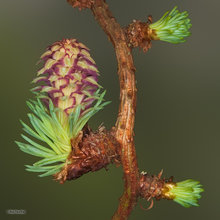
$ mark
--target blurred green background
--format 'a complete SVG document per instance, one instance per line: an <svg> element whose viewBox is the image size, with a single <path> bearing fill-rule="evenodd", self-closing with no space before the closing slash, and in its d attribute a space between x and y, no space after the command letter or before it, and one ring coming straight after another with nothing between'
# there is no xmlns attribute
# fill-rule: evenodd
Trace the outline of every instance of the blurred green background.
<svg viewBox="0 0 220 220"><path fill-rule="evenodd" d="M155 206L149 211L143 211L138 204L132 213L129 219L134 220L155 219L159 220L208 219L215 220L220 219L219 206L219 194L220 116L220 89L219 52L220 48L219 39L219 14L220 2L216 0L185 1L175 0L108 0L111 10L119 22L124 26L134 19L140 19L145 22L148 15L152 14L155 21L159 19L163 13L177 5L181 11L188 10L192 21L192 34L184 44L174 45L161 42L154 42L151 50L145 54L138 49L134 50L134 59L137 70L137 85L138 89L137 110L135 133L136 148L140 170L144 170L156 175L163 167L165 177L175 175L175 180L179 181L190 178L199 179L204 186L205 191L198 207L186 209L170 201L155 202ZM114 125L117 115L119 100L119 88L117 74L117 65L113 47L94 19L89 10L79 11L70 7L65 0L40 0L36 1L24 0L0 0L0 16L1 108L1 204L1 219L43 219L105 220L110 219L117 206L119 198L123 190L122 173L122 168L109 167L109 171L102 170L95 173L90 173L74 181L68 182L62 185L54 181L49 177L40 179L36 174L24 171L24 165L33 163L37 159L21 152L15 144L13 140L20 140L21 126L18 119L27 120L28 109L24 101L32 97L29 89L33 86L29 83L35 76L39 67L35 65L47 46L57 40L65 38L76 38L91 49L91 54L97 64L101 74L100 83L107 91L106 99L113 102L96 115L90 123L94 129L102 122L108 128ZM5 213L9 209L26 209L26 215L9 215ZM139 200L143 206L147 206L146 202Z"/></svg>

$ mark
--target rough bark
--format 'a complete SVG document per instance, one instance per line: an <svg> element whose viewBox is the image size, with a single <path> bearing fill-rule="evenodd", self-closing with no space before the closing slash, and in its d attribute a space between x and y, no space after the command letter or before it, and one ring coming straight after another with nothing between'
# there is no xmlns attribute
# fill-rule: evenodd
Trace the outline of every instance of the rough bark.
<svg viewBox="0 0 220 220"><path fill-rule="evenodd" d="M130 213L136 204L139 193L139 173L134 142L134 127L136 104L136 91L137 91L135 83L135 69L131 50L134 46L133 41L137 36L144 37L144 39L136 39L142 43L136 46L144 46L145 52L149 47L150 43L150 39L140 33L141 31L147 33L147 25L141 25L142 29L140 30L136 28L137 35L132 35L129 28L123 29L113 16L104 0L67 0L74 7L79 7L79 9L87 8L91 9L95 18L114 46L118 65L118 73L120 85L120 103L118 115L114 130L117 141L120 145L120 158L124 172L124 191L122 195L117 209L112 219L115 220L119 219L123 220L127 219ZM132 25L132 30L138 25Z"/></svg>

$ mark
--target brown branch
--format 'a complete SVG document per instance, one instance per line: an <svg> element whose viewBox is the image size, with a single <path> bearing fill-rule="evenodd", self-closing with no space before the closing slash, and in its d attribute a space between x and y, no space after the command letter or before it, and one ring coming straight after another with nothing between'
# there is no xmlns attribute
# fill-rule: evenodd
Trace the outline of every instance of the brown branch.
<svg viewBox="0 0 220 220"><path fill-rule="evenodd" d="M112 15L106 3L101 0L97 0L91 8L96 19L107 35L113 44L115 48L116 55L118 63L118 72L120 84L120 104L117 122L116 123L116 137L118 141L121 145L121 159L123 167L124 173L124 179L125 183L124 188L124 192L122 196L117 210L112 219L127 219L131 211L136 204L137 196L137 191L139 175L138 169L135 149L133 137L133 132L135 116L136 100L135 70L132 56L131 51L127 43L125 34L123 30Z"/></svg>
<svg viewBox="0 0 220 220"><path fill-rule="evenodd" d="M130 213L136 204L139 193L139 174L135 149L133 136L134 136L133 131L134 127L136 104L135 69L131 52L131 42L129 36L134 38L137 36L129 35L129 28L125 31L119 24L113 16L104 0L67 0L73 7L86 8L91 8L94 16L114 46L118 64L118 73L120 84L120 103L118 116L115 128L115 136L121 147L121 162L123 166L124 174L124 192L120 199L119 206L112 219L115 220L123 220L127 219ZM143 36L135 29L135 25L130 28L136 31L138 36ZM147 41L147 49L149 46L149 39L145 37ZM144 42L144 45L146 49L146 43ZM144 27L146 29L144 25L140 27Z"/></svg>

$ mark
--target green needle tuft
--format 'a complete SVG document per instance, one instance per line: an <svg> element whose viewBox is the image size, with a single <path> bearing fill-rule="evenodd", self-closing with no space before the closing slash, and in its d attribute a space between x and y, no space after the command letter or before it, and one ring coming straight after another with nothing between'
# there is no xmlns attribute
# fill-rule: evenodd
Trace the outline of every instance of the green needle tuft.
<svg viewBox="0 0 220 220"><path fill-rule="evenodd" d="M81 114L80 113L82 110L80 105L76 107L75 112L72 112L68 117L62 109L55 108L52 101L48 98L49 102L49 108L46 108L40 98L37 98L37 102L32 100L26 103L33 113L28 114L33 129L21 121L24 131L34 139L32 139L22 134L22 138L28 143L24 143L16 141L16 143L19 147L21 151L34 156L43 158L33 164L34 166L26 165L27 171L36 172L42 172L44 173L38 176L42 177L54 174L60 171L65 164L68 156L71 150L71 139L76 137L83 128L88 121L93 115L104 107L104 106L110 102L103 102L105 93L105 91L100 94L98 90L93 98L97 100L95 105L86 110ZM61 116L58 119L57 115ZM37 143L40 141L42 143Z"/></svg>
<svg viewBox="0 0 220 220"><path fill-rule="evenodd" d="M204 191L201 184L197 181L190 179L184 181L175 183L169 183L169 182L165 184L163 193L165 198L172 199L176 202L183 206L189 208L187 207L195 206L199 206L198 201L201 197L200 193Z"/></svg>
<svg viewBox="0 0 220 220"><path fill-rule="evenodd" d="M171 12L167 11L158 21L149 25L150 29L152 29L152 39L164 41L175 44L185 42L185 38L189 36L190 34L189 30L192 25L191 26L190 19L188 18L188 14L185 10L184 12L179 12L175 6L174 8Z"/></svg>

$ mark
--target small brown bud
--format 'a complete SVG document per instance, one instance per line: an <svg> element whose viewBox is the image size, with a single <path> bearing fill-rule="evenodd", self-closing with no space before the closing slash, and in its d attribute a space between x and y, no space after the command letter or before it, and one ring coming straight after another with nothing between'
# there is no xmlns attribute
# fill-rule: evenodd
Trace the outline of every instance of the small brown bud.
<svg viewBox="0 0 220 220"><path fill-rule="evenodd" d="M92 8L91 7L94 2L93 0L67 0L68 3L74 7L78 7L79 9L80 10L88 8Z"/></svg>
<svg viewBox="0 0 220 220"><path fill-rule="evenodd" d="M125 29L125 32L127 36L128 42L128 44L132 47L138 47L142 48L144 52L149 51L147 50L151 48L151 40L152 40L150 31L152 31L153 30L149 29L149 24L151 23L152 17L149 17L147 22L142 22L138 20L133 20L133 23L129 24Z"/></svg>

